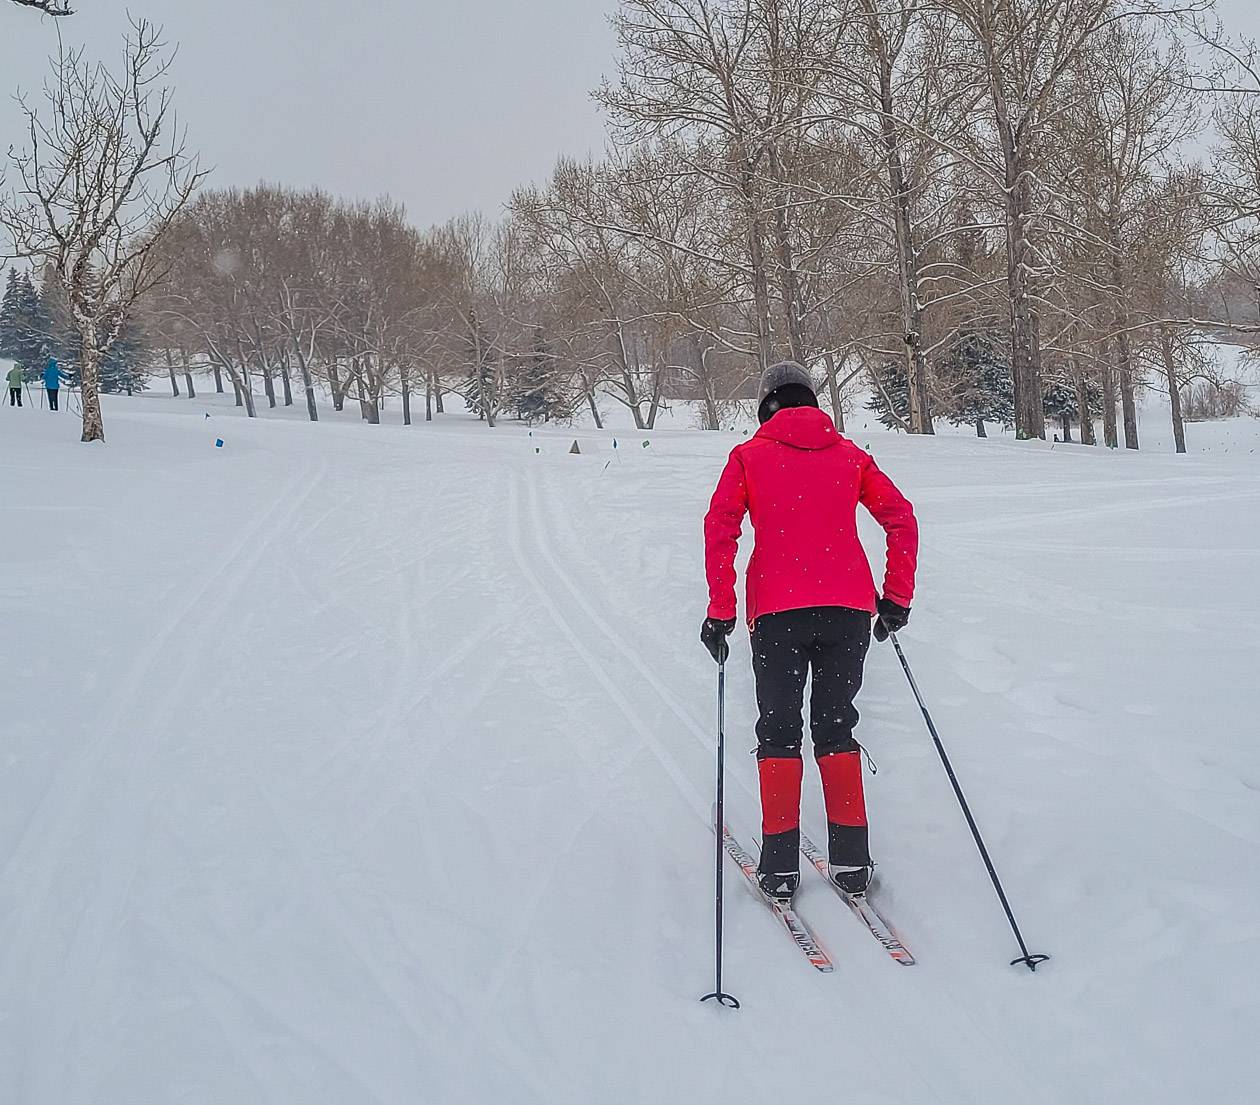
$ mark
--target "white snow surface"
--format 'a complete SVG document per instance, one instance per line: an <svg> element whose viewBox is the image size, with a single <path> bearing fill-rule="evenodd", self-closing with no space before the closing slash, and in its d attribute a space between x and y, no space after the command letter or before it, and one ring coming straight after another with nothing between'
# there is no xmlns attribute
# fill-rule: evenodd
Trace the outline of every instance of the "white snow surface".
<svg viewBox="0 0 1260 1105"><path fill-rule="evenodd" d="M705 604L700 519L734 433L487 429L461 413L409 427L242 417L222 400L147 397L106 400L107 446L81 446L72 414L0 409L0 620L5 644L0 704L0 1099L8 1105L453 1105L848 1103L855 1105L1244 1105L1260 1079L1260 767L1256 667L1260 646L1260 420L1191 426L1191 456L854 431L916 503L923 535L919 591L903 642L1033 949L1055 957L1034 975L1008 965L1016 949L901 672L887 646L871 650L858 733L880 766L867 785L884 903L920 962L897 967L807 868L799 905L837 962L833 975L815 973L727 864L727 983L742 1011L699 1004L711 980L715 669L696 639ZM756 844L754 702L746 633L738 631L728 676L728 811L737 834ZM816 772L807 766L805 827L824 836ZM863 531L878 562L881 533Z"/></svg>

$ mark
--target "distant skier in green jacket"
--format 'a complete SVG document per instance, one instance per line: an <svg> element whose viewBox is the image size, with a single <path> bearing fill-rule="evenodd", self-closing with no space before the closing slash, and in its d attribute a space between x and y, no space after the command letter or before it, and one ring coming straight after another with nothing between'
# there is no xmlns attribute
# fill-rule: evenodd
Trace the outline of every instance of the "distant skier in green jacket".
<svg viewBox="0 0 1260 1105"><path fill-rule="evenodd" d="M15 406L19 407L23 406L22 397L23 371L21 365L15 363L9 371L6 378L9 390L9 401L11 407Z"/></svg>

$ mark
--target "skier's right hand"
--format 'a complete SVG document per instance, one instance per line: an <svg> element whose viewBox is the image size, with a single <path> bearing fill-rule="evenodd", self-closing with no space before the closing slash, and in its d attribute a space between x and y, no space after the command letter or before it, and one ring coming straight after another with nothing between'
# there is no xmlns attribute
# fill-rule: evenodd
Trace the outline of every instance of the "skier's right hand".
<svg viewBox="0 0 1260 1105"><path fill-rule="evenodd" d="M715 661L720 664L724 663L729 653L727 638L734 630L736 623L736 619L724 619L706 618L701 628L700 639Z"/></svg>

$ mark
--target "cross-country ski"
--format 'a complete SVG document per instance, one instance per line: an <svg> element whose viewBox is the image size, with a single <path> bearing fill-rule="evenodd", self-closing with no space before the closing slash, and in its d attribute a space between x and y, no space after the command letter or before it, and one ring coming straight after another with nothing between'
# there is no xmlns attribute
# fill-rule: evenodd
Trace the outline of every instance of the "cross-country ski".
<svg viewBox="0 0 1260 1105"><path fill-rule="evenodd" d="M730 832L729 828L723 827L723 845L727 853L740 868L754 896L772 912L811 965L821 972L828 973L835 969L829 954L823 949L814 933L789 902L782 901L766 895L759 884L756 861Z"/></svg>
<svg viewBox="0 0 1260 1105"><path fill-rule="evenodd" d="M898 964L909 966L916 962L912 954L896 931L871 899L873 888L860 894L849 894L838 886L830 873L826 857L803 831L800 840L802 853L812 866L876 940Z"/></svg>

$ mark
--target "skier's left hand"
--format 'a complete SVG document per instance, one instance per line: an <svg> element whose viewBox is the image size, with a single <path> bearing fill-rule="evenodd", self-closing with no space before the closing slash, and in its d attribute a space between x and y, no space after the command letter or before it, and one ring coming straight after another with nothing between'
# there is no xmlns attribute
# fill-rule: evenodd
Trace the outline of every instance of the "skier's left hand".
<svg viewBox="0 0 1260 1105"><path fill-rule="evenodd" d="M720 664L724 663L729 653L729 647L726 639L733 631L736 624L736 619L722 619L706 618L701 628L700 639L712 656L715 662Z"/></svg>
<svg viewBox="0 0 1260 1105"><path fill-rule="evenodd" d="M886 598L879 598L877 605L878 613L874 627L874 636L876 640L881 642L887 640L890 633L897 633L908 623L911 609Z"/></svg>

